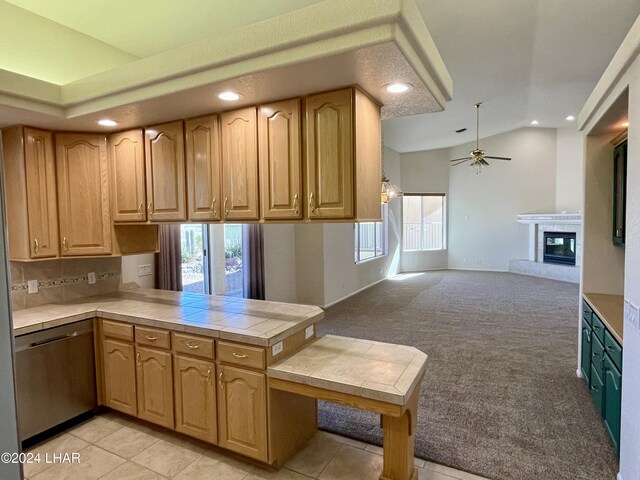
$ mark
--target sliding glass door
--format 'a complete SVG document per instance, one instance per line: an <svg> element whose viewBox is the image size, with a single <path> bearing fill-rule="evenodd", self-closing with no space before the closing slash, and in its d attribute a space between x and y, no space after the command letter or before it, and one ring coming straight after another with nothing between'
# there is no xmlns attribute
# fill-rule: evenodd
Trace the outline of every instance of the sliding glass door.
<svg viewBox="0 0 640 480"><path fill-rule="evenodd" d="M209 261L208 257L209 249L209 243L208 226L201 224L183 224L181 227L181 240L182 274L183 291L195 293L210 293L211 289L211 284L209 272Z"/></svg>

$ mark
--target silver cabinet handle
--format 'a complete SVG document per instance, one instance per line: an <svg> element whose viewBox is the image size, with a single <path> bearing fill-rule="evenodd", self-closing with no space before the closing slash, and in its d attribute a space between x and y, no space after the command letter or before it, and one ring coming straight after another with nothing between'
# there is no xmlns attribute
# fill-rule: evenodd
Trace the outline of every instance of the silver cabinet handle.
<svg viewBox="0 0 640 480"><path fill-rule="evenodd" d="M64 237L63 238L62 244L63 248L63 251L68 251L68 248L66 236Z"/></svg>
<svg viewBox="0 0 640 480"><path fill-rule="evenodd" d="M217 217L217 212L215 208L217 200L218 199L214 198L213 199L211 203L210 209L213 217Z"/></svg>
<svg viewBox="0 0 640 480"><path fill-rule="evenodd" d="M234 352L233 351L232 355L237 358L242 359L246 359L248 356L245 354L241 354Z"/></svg>
<svg viewBox="0 0 640 480"><path fill-rule="evenodd" d="M153 336L145 335L145 338L149 341L156 341L157 339L157 337Z"/></svg>
<svg viewBox="0 0 640 480"><path fill-rule="evenodd" d="M294 194L294 198L293 205L295 213L297 216L299 213L299 206L298 193Z"/></svg>
<svg viewBox="0 0 640 480"><path fill-rule="evenodd" d="M227 217L229 213L228 204L228 197L225 197L224 202L224 212L225 218Z"/></svg>
<svg viewBox="0 0 640 480"><path fill-rule="evenodd" d="M208 368L207 375L207 383L210 385L212 385L211 377L212 369L210 368Z"/></svg>
<svg viewBox="0 0 640 480"><path fill-rule="evenodd" d="M194 344L190 342L187 342L186 345L188 348L193 349L199 349L199 345Z"/></svg>
<svg viewBox="0 0 640 480"><path fill-rule="evenodd" d="M137 352L136 357L136 361L138 366L141 366L140 354L141 353Z"/></svg>
<svg viewBox="0 0 640 480"><path fill-rule="evenodd" d="M224 386L222 379L223 375L223 372L220 372L219 375L219 379L218 379L221 390L222 388L223 390Z"/></svg>
<svg viewBox="0 0 640 480"><path fill-rule="evenodd" d="M152 219L151 218L153 214L152 208L153 206L153 202L149 201L147 205L147 213L148 219Z"/></svg>
<svg viewBox="0 0 640 480"><path fill-rule="evenodd" d="M37 238L34 238L34 250L37 255L39 248L39 244Z"/></svg>

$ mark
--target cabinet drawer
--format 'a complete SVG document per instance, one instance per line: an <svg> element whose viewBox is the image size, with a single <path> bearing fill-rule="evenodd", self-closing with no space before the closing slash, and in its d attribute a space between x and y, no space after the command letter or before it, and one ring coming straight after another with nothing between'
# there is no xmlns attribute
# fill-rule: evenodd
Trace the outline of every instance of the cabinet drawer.
<svg viewBox="0 0 640 480"><path fill-rule="evenodd" d="M604 358L605 354L604 352L605 350L603 345L595 335L592 335L591 350L591 362L592 368L596 370L600 376L600 377L604 377L603 366Z"/></svg>
<svg viewBox="0 0 640 480"><path fill-rule="evenodd" d="M265 353L263 348L250 346L230 342L220 341L218 343L218 357L222 362L259 369L265 369Z"/></svg>
<svg viewBox="0 0 640 480"><path fill-rule="evenodd" d="M607 353L610 357L613 362L618 369L618 370L622 371L622 348L607 329L605 332L605 339L604 346Z"/></svg>
<svg viewBox="0 0 640 480"><path fill-rule="evenodd" d="M172 332L173 340L173 347L175 351L198 357L213 359L214 357L214 340L210 338L180 333Z"/></svg>
<svg viewBox="0 0 640 480"><path fill-rule="evenodd" d="M583 300L582 304L583 306L583 319L590 325L592 325L592 310L588 303L587 302Z"/></svg>
<svg viewBox="0 0 640 480"><path fill-rule="evenodd" d="M153 346L165 349L170 349L170 332L153 328L137 326L135 328L135 339L137 344Z"/></svg>
<svg viewBox="0 0 640 480"><path fill-rule="evenodd" d="M605 329L604 325L600 319L597 315L598 314L593 313L592 316L592 326L594 335L599 339L602 344L604 344L604 335Z"/></svg>
<svg viewBox="0 0 640 480"><path fill-rule="evenodd" d="M107 320L102 319L102 330L104 337L118 339L126 341L133 342L133 325L124 323Z"/></svg>

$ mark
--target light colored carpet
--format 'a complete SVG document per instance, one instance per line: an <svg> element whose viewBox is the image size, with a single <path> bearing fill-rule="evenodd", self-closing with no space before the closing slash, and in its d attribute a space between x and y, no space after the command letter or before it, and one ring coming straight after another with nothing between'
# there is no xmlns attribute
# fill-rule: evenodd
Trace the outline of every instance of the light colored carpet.
<svg viewBox="0 0 640 480"><path fill-rule="evenodd" d="M387 280L328 309L318 328L319 335L333 334L415 346L430 355L420 396L419 419L416 435L416 456L493 479L528 479L545 480L574 479L597 480L614 479L618 468L618 461L599 415L582 380L576 378L579 298L578 285L506 273L441 271L427 273L403 280ZM379 417L374 414L321 401L319 416L319 428L375 444L382 445Z"/></svg>

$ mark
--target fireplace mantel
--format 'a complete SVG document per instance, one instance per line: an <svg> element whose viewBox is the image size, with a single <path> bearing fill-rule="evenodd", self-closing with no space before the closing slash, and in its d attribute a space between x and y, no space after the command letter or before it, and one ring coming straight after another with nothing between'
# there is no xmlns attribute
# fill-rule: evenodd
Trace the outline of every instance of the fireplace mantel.
<svg viewBox="0 0 640 480"><path fill-rule="evenodd" d="M519 223L532 224L575 224L582 225L582 213L563 213L545 214L537 213L535 214L517 214L517 220Z"/></svg>

